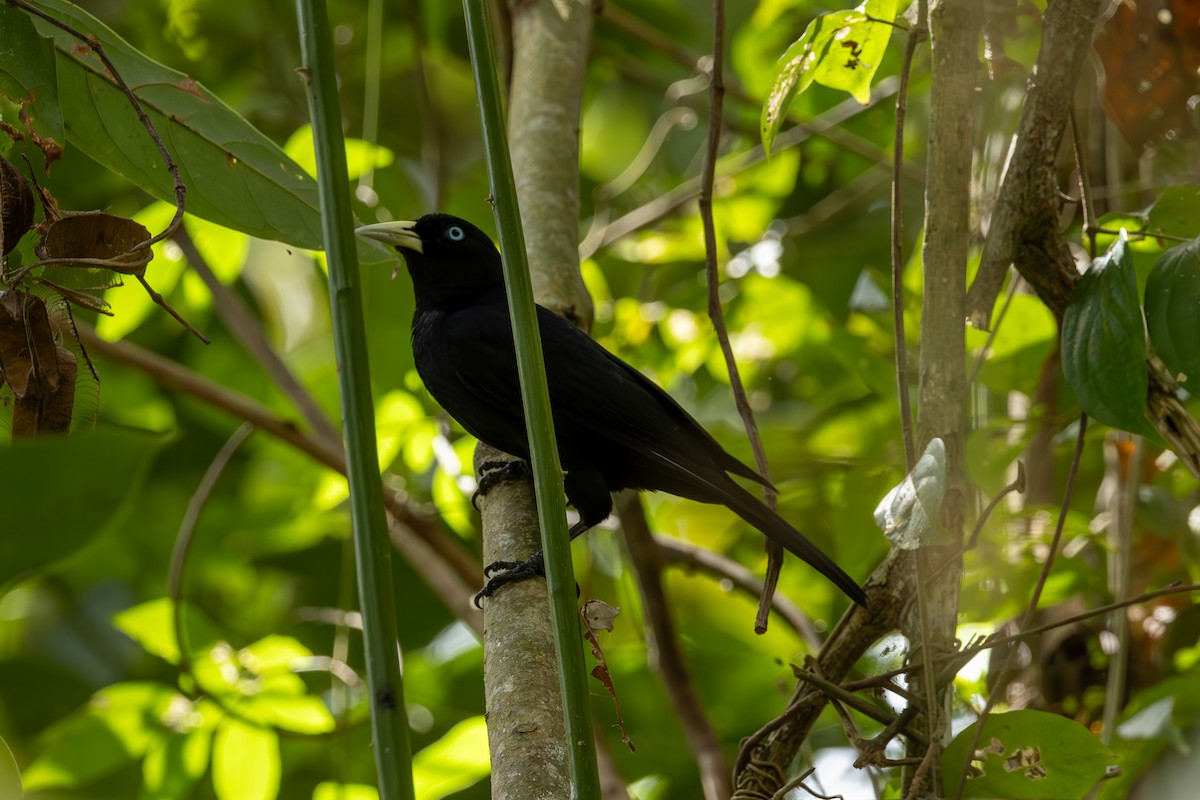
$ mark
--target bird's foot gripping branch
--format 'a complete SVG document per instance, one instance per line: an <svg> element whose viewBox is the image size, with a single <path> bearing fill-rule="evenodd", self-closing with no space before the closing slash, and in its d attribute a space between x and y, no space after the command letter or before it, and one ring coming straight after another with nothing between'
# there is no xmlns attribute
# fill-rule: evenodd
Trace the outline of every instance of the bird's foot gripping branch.
<svg viewBox="0 0 1200 800"><path fill-rule="evenodd" d="M565 320L539 305L536 316L566 496L581 518L569 531L572 539L606 519L612 511L612 492L628 488L662 491L701 502L723 505L822 573L852 600L862 606L867 598L857 583L814 543L735 481L733 475L768 486L762 475L730 454L665 391ZM470 222L445 214L429 214L417 220L375 224L358 228L359 235L394 246L404 258L414 286L413 351L417 370L430 393L469 433L500 451L528 460L530 452L501 256L489 237ZM535 574L542 561L536 558L491 577L476 601L503 585Z"/></svg>
<svg viewBox="0 0 1200 800"><path fill-rule="evenodd" d="M545 568L544 557L542 551L538 551L524 561L497 561L487 565L484 569L485 585L472 599L477 608L481 608L483 598L491 598L497 590L506 585L528 579L537 576L545 576Z"/></svg>

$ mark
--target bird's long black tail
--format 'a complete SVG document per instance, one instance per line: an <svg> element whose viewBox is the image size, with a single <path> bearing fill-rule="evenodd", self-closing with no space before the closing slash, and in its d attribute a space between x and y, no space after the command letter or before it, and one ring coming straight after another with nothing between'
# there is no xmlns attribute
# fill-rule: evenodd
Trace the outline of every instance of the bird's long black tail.
<svg viewBox="0 0 1200 800"><path fill-rule="evenodd" d="M727 478L729 484L721 487L723 496L721 502L750 524L819 571L859 606L866 606L866 596L860 586L832 559L779 515L754 496L732 480Z"/></svg>

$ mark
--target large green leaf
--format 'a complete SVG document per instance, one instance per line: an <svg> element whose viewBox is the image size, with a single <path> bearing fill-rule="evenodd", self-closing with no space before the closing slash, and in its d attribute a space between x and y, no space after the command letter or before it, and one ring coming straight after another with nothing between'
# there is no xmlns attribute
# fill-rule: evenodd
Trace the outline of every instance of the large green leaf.
<svg viewBox="0 0 1200 800"><path fill-rule="evenodd" d="M1195 240L1164 252L1152 269L1147 282L1145 298L1145 312L1147 329L1156 353L1172 373L1183 376L1183 380L1200 377L1200 240Z"/></svg>
<svg viewBox="0 0 1200 800"><path fill-rule="evenodd" d="M1117 757L1088 729L1074 721L1056 714L1029 710L990 715L985 721L978 749L971 759L973 765L962 796L970 798L1008 798L1012 800L1065 800L1085 797L1104 776ZM949 797L954 795L978 722L961 731L945 750L942 757L942 773L945 792Z"/></svg>
<svg viewBox="0 0 1200 800"><path fill-rule="evenodd" d="M0 4L0 75L0 94L25 107L28 120L37 134L45 139L51 139L59 145L63 144L63 119L59 105L53 41L39 34L28 15L12 6Z"/></svg>
<svg viewBox="0 0 1200 800"><path fill-rule="evenodd" d="M0 587L14 578L68 556L100 532L126 500L136 494L150 461L166 441L165 437L120 430L99 430L66 437L44 437L20 440L0 448Z"/></svg>
<svg viewBox="0 0 1200 800"><path fill-rule="evenodd" d="M39 0L38 6L57 19L98 40L127 85L131 86L177 164L188 190L187 209L198 216L258 237L280 240L302 248L317 249L322 247L319 208L315 182L282 149L195 80L148 58L90 14L65 0ZM53 39L57 52L59 102L66 111L67 140L94 159L160 199L174 201L173 185L160 155L127 100L95 53L72 35L38 18L37 28ZM50 114L41 98L35 105L43 118ZM36 75L31 80L45 81L45 76Z"/></svg>
<svg viewBox="0 0 1200 800"><path fill-rule="evenodd" d="M823 15L813 20L798 40L791 45L777 63L771 87L763 107L761 118L761 133L764 149L769 153L794 97L809 87L814 81L832 88L845 90L863 105L869 102L871 81L881 62L891 34L891 21L895 18L896 0L865 0L857 8Z"/></svg>
<svg viewBox="0 0 1200 800"><path fill-rule="evenodd" d="M1144 415L1148 383L1144 324L1138 298L1135 272L1126 237L1122 234L1111 250L1096 260L1080 280L1064 313L1062 328L1063 371L1085 412L1100 422L1137 433L1156 436Z"/></svg>

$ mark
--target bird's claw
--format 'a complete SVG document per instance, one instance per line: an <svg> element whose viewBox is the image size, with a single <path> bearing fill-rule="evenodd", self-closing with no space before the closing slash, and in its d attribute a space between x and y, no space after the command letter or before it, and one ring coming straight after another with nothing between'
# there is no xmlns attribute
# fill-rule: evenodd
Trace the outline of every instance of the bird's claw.
<svg viewBox="0 0 1200 800"><path fill-rule="evenodd" d="M472 506L479 511L478 500L487 495L490 490L499 484L511 481L523 479L531 475L529 463L521 459L506 459L486 462L480 465L476 489L471 498Z"/></svg>
<svg viewBox="0 0 1200 800"><path fill-rule="evenodd" d="M474 605L478 608L482 608L482 598L493 596L498 589L505 585L522 581L538 575L545 576L545 571L543 554L539 551L525 561L495 561L484 567L485 585L473 598Z"/></svg>

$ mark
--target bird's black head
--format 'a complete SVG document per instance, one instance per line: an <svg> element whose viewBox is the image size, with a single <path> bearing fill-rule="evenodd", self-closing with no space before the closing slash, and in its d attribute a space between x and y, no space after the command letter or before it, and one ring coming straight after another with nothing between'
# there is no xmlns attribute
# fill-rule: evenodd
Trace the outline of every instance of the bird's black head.
<svg viewBox="0 0 1200 800"><path fill-rule="evenodd" d="M472 223L447 214L436 213L423 216L415 221L399 221L362 226L356 230L357 235L393 245L404 258L413 281L418 306L433 307L460 304L473 301L485 292L503 290L503 274L500 255L490 238Z"/></svg>

